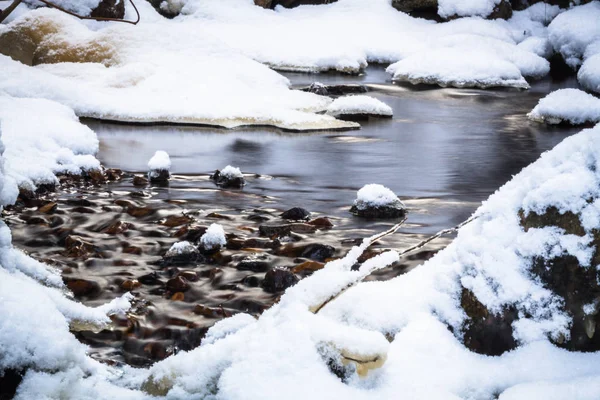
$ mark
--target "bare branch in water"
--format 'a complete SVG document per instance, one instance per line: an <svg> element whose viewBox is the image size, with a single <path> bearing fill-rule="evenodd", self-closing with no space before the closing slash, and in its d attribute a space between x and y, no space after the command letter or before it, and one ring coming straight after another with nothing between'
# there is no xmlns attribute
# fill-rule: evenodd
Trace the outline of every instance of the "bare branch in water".
<svg viewBox="0 0 600 400"><path fill-rule="evenodd" d="M398 253L401 257L413 251L420 249L430 242L444 235L454 233L467 224L478 218L478 216L473 216L454 227L442 230L430 237ZM355 286L362 281L368 274L359 278L342 289L337 293L333 295L320 305L313 311L316 314L328 304L349 289ZM396 232L406 220L406 216L403 220L390 229L370 239L364 250L382 238ZM375 269L384 269L385 267Z"/></svg>

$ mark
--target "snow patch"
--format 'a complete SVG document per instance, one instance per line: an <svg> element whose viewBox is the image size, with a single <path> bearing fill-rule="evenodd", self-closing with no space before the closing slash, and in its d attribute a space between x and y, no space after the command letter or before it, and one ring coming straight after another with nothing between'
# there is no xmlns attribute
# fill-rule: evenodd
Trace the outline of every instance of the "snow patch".
<svg viewBox="0 0 600 400"><path fill-rule="evenodd" d="M567 122L573 124L579 124L600 122L600 99L590 94L578 89L559 89L549 94L540 100L536 106L528 115L529 118L535 121L551 124L557 124L563 122Z"/></svg>
<svg viewBox="0 0 600 400"><path fill-rule="evenodd" d="M335 116L344 115L361 114L391 117L393 114L393 109L381 101L370 96L358 95L346 96L335 99L327 108L327 114Z"/></svg>
<svg viewBox="0 0 600 400"><path fill-rule="evenodd" d="M205 232L200 239L201 245L207 250L217 249L225 245L227 242L224 229L220 224L212 223Z"/></svg>

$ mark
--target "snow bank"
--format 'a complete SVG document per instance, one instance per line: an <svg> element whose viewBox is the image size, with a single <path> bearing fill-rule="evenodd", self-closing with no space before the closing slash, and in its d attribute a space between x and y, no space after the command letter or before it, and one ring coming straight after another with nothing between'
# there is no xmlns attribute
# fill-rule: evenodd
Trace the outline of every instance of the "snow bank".
<svg viewBox="0 0 600 400"><path fill-rule="evenodd" d="M98 149L98 141L94 132L80 123L71 109L51 101L40 99L18 99L0 94L0 121L2 132L2 139L6 147L4 155L8 182L13 182L21 188L33 191L41 184L58 184L55 174L59 173L79 175L83 171L97 169L101 166L94 156Z"/></svg>
<svg viewBox="0 0 600 400"><path fill-rule="evenodd" d="M370 96L358 95L346 96L336 99L328 106L327 111L328 114L334 116L358 114L392 117L393 113L393 109L381 101Z"/></svg>
<svg viewBox="0 0 600 400"><path fill-rule="evenodd" d="M499 4L501 0L438 0L438 13L441 17L446 18L458 16L460 17L469 16L477 16L486 17L492 13L495 7Z"/></svg>
<svg viewBox="0 0 600 400"><path fill-rule="evenodd" d="M200 242L204 249L208 250L217 249L223 246L227 243L223 227L220 224L212 223L205 232L200 239Z"/></svg>
<svg viewBox="0 0 600 400"><path fill-rule="evenodd" d="M555 50L561 53L567 64L574 68L581 66L583 56L588 46L593 42L600 39L600 24L597 23L600 18L600 2L594 1L586 5L575 7L557 16L550 24L548 28L549 34L549 38Z"/></svg>
<svg viewBox="0 0 600 400"><path fill-rule="evenodd" d="M600 93L600 44L599 46L598 53L586 59L583 64L577 75L579 83L586 89Z"/></svg>
<svg viewBox="0 0 600 400"><path fill-rule="evenodd" d="M52 385L58 386L78 377L93 376L97 380L106 373L106 367L88 357L84 346L73 335L69 330L88 329L102 329L110 324L109 315L123 312L129 309L132 296L127 294L97 308L90 308L71 300L58 270L38 262L12 247L10 231L4 222L0 222L0 326L0 371L13 370L21 372L28 371L25 380L37 375L48 383L35 386L37 391L43 391L45 396L53 396L48 389ZM0 95L0 131L6 140L6 150L0 141L0 207L15 202L17 194L17 183L34 185L39 183L56 181L55 172L77 173L90 165L97 166L97 161L90 155L76 155L81 152L95 151L98 141L93 133L78 123L72 111L58 104L45 100L16 99ZM37 395L32 395L24 384L19 390L18 398L42 398ZM67 393L64 385L56 395ZM117 388L117 393L124 390Z"/></svg>
<svg viewBox="0 0 600 400"><path fill-rule="evenodd" d="M540 100L536 106L527 116L534 121L556 124L563 122L567 122L573 124L579 124L600 122L600 99L583 91L576 89L561 89L551 93Z"/></svg>

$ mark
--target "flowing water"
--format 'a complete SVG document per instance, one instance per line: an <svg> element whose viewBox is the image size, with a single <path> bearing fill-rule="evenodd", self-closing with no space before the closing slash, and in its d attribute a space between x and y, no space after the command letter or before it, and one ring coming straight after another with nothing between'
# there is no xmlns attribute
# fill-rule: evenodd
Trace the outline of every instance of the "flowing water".
<svg viewBox="0 0 600 400"><path fill-rule="evenodd" d="M265 272L279 265L301 278L320 268L327 259L341 257L356 241L390 227L396 221L378 221L355 218L347 212L359 188L370 182L389 186L409 207L409 219L397 234L383 239L366 257L388 248L403 249L444 228L451 227L466 219L491 193L550 148L579 129L539 125L528 121L526 115L544 95L557 88L575 86L575 81L552 82L548 80L534 82L530 91L450 89L393 85L381 67L370 67L362 76L287 74L294 87L304 87L315 81L331 84L359 83L367 86L371 94L394 108L394 118L362 121L362 129L348 132L291 133L269 128L226 130L206 127L132 126L86 121L100 139L99 159L105 166L126 171L122 179L102 185L66 186L39 201L25 202L7 210L6 219L11 227L15 245L60 268L75 296L86 304L99 305L130 289L136 296L135 309L126 317L114 317L114 328L95 333L86 330L76 335L92 347L92 354L101 360L146 365L180 350L196 347L207 328L222 317L243 311L257 315L276 301L281 291L269 289ZM161 258L172 244L179 240L196 240L213 221L222 224L228 234L228 248L202 261L168 266ZM296 205L308 209L316 217L326 216L335 225L331 228L303 226L277 240L259 235L259 225L266 223L282 224L279 213ZM147 162L157 149L169 152L174 176L168 186L133 186L133 174L144 175ZM369 279L390 279L413 268L449 242L447 238L435 242ZM241 190L217 188L208 174L229 164L242 168L248 184ZM37 209L53 201L57 208Z"/></svg>

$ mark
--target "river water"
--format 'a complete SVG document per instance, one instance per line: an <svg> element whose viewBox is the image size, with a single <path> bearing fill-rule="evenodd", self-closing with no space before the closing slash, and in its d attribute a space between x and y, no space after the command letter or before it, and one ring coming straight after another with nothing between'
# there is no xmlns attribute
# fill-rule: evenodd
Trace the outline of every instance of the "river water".
<svg viewBox="0 0 600 400"><path fill-rule="evenodd" d="M291 133L269 128L227 130L203 127L131 126L85 120L101 139L98 157L104 166L125 170L124 179L97 186L64 186L34 203L7 208L5 219L11 227L14 244L34 257L59 267L78 300L92 306L100 305L129 290L136 296L133 310L125 317L114 317L114 327L99 332L81 331L76 336L91 347L91 355L99 360L143 366L164 358L177 351L197 347L206 330L222 317L242 311L257 315L277 301L282 291L266 290L266 271L279 266L302 279L329 259L343 256L353 244L392 225L397 221L356 219L348 211L360 187L371 182L389 186L409 207L408 221L397 234L385 238L368 252L367 257L390 248L401 250L440 230L461 223L497 188L564 138L577 132L578 128L550 127L528 121L526 115L542 96L558 88L576 86L574 81L552 82L548 80L534 82L530 90L464 90L394 85L381 67L371 67L362 76L334 75L286 74L294 87L304 87L316 81L328 84L360 83L368 86L371 94L394 108L394 118L361 121L362 129L348 132ZM221 223L228 235L228 247L205 261L176 265L161 264L161 258L173 243L182 240L194 241L213 222ZM282 224L279 213L296 205L310 210L314 217L327 216L334 226L330 229L306 230L275 240L258 235L262 223ZM133 174L145 175L147 162L157 149L171 154L173 176L168 186L133 186ZM367 279L389 279L411 270L449 243L450 237L435 241L383 271L374 274ZM241 168L246 174L247 184L242 190L217 188L208 174L229 164ZM330 246L326 256L305 250L314 246ZM169 284L183 276L186 287ZM56 203L55 209L42 208L49 202ZM259 264L243 263L258 258Z"/></svg>

